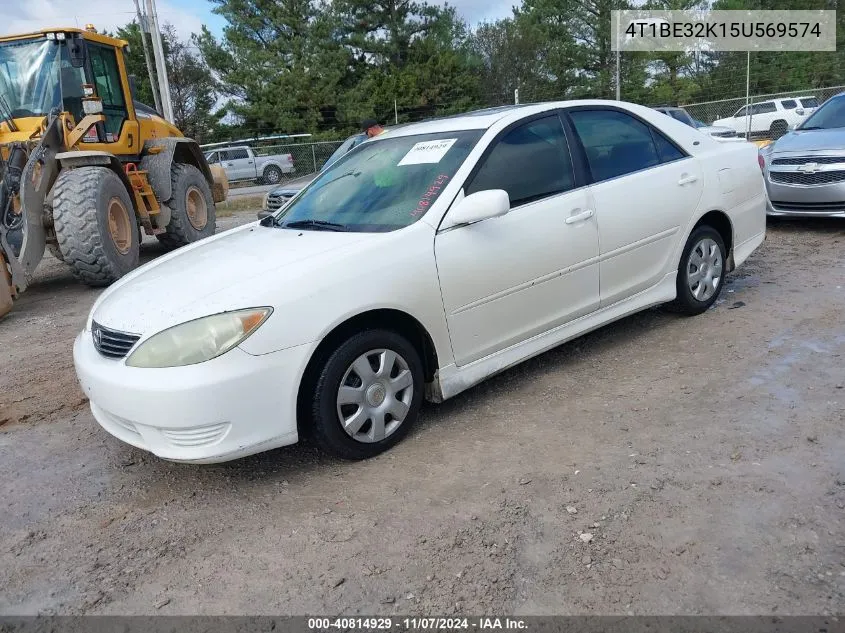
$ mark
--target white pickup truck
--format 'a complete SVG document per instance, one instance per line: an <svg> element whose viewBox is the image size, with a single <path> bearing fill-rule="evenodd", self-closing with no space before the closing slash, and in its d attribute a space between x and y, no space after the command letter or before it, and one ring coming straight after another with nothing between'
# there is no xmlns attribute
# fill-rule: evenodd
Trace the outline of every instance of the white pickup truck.
<svg viewBox="0 0 845 633"><path fill-rule="evenodd" d="M292 154L281 154L264 156L255 154L252 148L245 146L231 146L210 151L205 154L206 159L209 164L220 164L224 170L230 182L234 181L253 180L263 184L276 184L280 182L284 174L291 174L295 172Z"/></svg>

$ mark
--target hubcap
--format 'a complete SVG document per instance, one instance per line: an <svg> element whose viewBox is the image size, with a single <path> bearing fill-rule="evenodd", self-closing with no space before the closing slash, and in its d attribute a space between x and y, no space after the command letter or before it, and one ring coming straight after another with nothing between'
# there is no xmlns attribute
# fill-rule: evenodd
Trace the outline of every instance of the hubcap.
<svg viewBox="0 0 845 633"><path fill-rule="evenodd" d="M267 175L266 177L269 182L273 184L277 183L281 178L281 174L279 170L272 168L267 170Z"/></svg>
<svg viewBox="0 0 845 633"><path fill-rule="evenodd" d="M398 429L408 414L413 397L413 377L407 362L402 356L389 349L375 349L361 355L349 366L341 381L336 400L338 417L344 431L355 440L366 443L378 442L388 437Z"/></svg>
<svg viewBox="0 0 845 633"><path fill-rule="evenodd" d="M107 218L108 227L111 239L119 253L123 255L128 254L131 248L131 223L128 211L121 200L116 197L110 200L108 209Z"/></svg>
<svg viewBox="0 0 845 633"><path fill-rule="evenodd" d="M688 259L687 274L687 280L688 286L694 298L703 302L711 298L717 291L722 279L723 265L721 251L716 242L709 238L704 238L693 248Z"/></svg>
<svg viewBox="0 0 845 633"><path fill-rule="evenodd" d="M208 219L208 211L206 201L200 190L196 187L191 186L186 193L186 208L189 221L194 228L201 231L206 226Z"/></svg>

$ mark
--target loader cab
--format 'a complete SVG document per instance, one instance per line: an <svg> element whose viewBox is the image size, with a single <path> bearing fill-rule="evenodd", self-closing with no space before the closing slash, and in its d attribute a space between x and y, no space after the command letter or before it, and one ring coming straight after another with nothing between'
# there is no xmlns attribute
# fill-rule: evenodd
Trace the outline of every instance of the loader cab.
<svg viewBox="0 0 845 633"><path fill-rule="evenodd" d="M87 30L73 29L48 30L37 33L0 40L0 119L9 114L19 128L33 128L53 110L69 113L77 124L84 118L83 99L91 93L102 101L105 121L92 127L82 140L86 149L107 151L116 155L137 155L142 151L141 136L123 56L126 42ZM146 117L146 126L158 126L160 132L142 135L146 137L182 135L163 120L152 122Z"/></svg>

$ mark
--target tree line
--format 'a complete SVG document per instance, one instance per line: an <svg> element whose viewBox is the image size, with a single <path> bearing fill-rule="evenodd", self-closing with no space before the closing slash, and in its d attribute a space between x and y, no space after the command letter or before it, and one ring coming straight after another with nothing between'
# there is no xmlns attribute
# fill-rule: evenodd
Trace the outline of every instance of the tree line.
<svg viewBox="0 0 845 633"><path fill-rule="evenodd" d="M355 130L363 118L376 118L387 123L411 121L512 102L517 88L522 102L578 98L614 98L616 91L616 55L611 46L611 10L634 8L630 0L523 0L507 18L470 26L453 6L405 0L211 0L213 11L228 22L220 37L205 28L188 42L180 41L172 27L164 29L165 48L177 121L184 132L202 141L303 132L334 138ZM623 53L620 57L621 99L647 104L678 104L745 96L746 53ZM838 52L824 53L754 53L751 57L751 88L752 95L845 84L845 5L845 0L649 0L635 8L672 10L700 8L725 9L836 9ZM140 100L153 101L142 52L139 27L133 22L117 32L132 45L126 62L138 79Z"/></svg>

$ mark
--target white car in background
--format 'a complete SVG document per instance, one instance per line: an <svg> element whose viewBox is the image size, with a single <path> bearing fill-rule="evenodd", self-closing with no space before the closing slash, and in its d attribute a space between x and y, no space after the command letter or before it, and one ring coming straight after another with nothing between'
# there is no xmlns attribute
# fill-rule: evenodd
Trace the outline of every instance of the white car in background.
<svg viewBox="0 0 845 633"><path fill-rule="evenodd" d="M590 100L503 107L396 128L364 143L318 176L296 199L272 216L185 247L153 261L124 277L100 295L74 345L75 368L96 420L116 438L169 460L196 462L224 461L296 442L302 433L312 435L323 449L346 459L374 456L398 442L416 421L423 398L440 402L513 365L626 315L667 302L682 314L702 314L717 300L727 273L744 262L765 238L765 196L756 147L748 143L722 144L650 108L621 102Z"/></svg>
<svg viewBox="0 0 845 633"><path fill-rule="evenodd" d="M691 116L684 108L675 106L659 106L654 109L675 119L721 142L731 142L746 141L744 135L740 136L736 131L731 128L716 126L709 126Z"/></svg>
<svg viewBox="0 0 845 633"><path fill-rule="evenodd" d="M819 106L819 99L814 96L804 96L800 97L788 97L763 101L739 108L733 116L714 121L711 125L731 128L743 135L748 131L751 135L758 136L765 135L772 139L777 139L789 130L803 121Z"/></svg>

